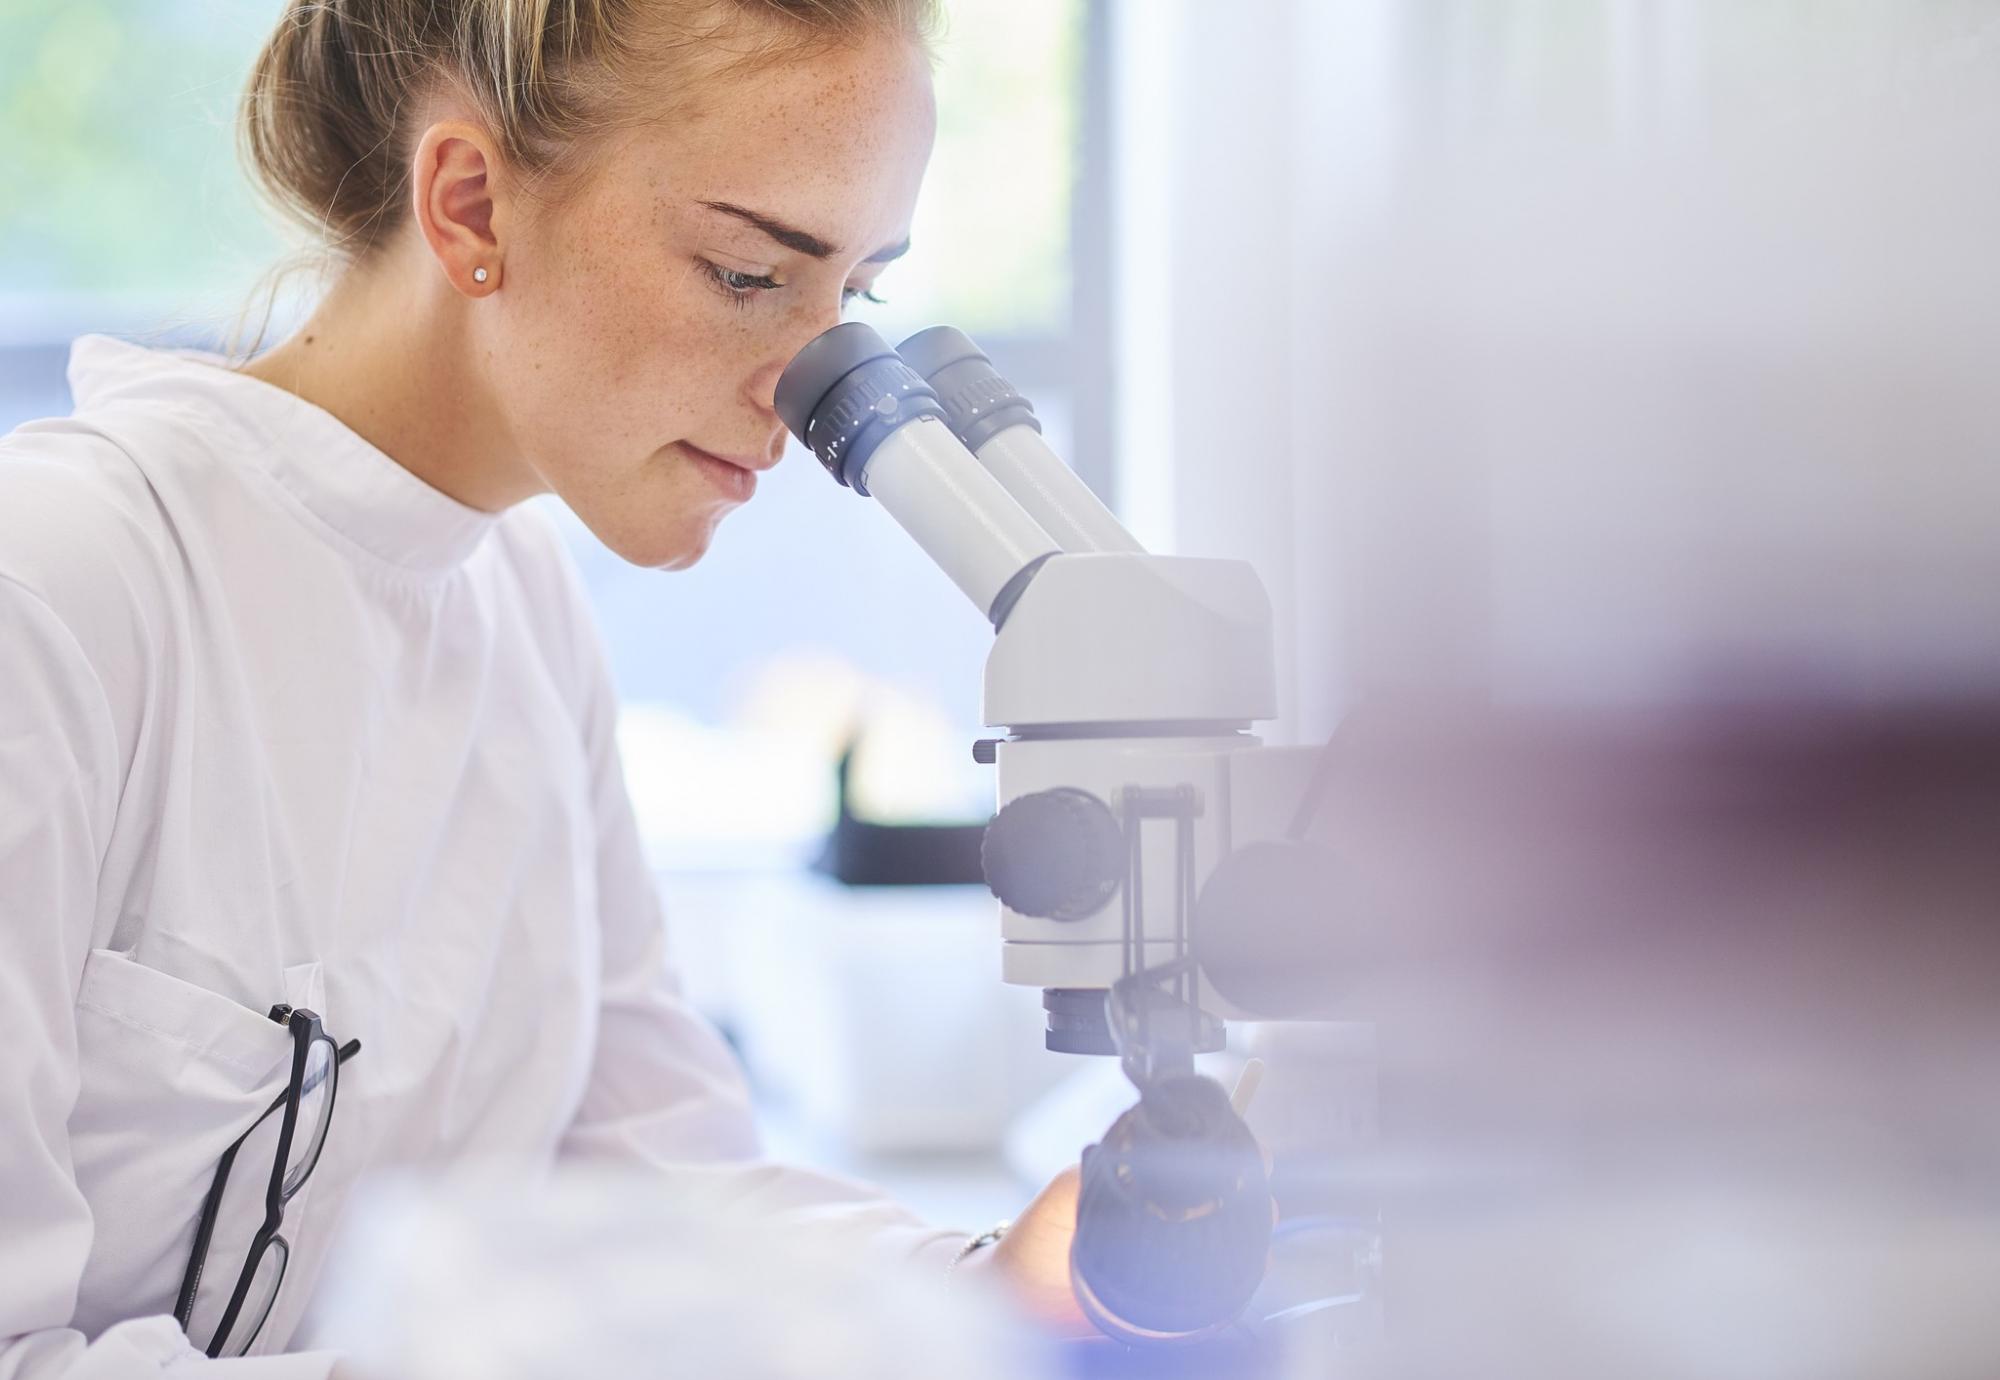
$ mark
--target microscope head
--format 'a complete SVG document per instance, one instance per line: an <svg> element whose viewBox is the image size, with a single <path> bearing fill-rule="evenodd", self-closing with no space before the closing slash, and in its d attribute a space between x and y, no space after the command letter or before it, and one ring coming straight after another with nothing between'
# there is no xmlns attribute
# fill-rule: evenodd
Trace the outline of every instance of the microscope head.
<svg viewBox="0 0 2000 1380"><path fill-rule="evenodd" d="M1002 904L1003 979L1044 989L1053 1049L1111 1053L1104 994L1123 976L1187 957L1194 894L1231 845L1231 759L1258 745L1250 725L1276 713L1271 606L1260 579L1246 562L1149 555L1043 441L1032 407L964 333L937 326L893 349L867 325L845 322L810 342L783 372L775 397L780 416L841 484L880 501L996 627L985 674L984 719L1003 734L978 746L996 770L999 806L983 847L986 877ZM1190 1031L1200 1049L1220 1044L1218 1021ZM1189 968L1178 985L1198 1011L1199 974Z"/></svg>

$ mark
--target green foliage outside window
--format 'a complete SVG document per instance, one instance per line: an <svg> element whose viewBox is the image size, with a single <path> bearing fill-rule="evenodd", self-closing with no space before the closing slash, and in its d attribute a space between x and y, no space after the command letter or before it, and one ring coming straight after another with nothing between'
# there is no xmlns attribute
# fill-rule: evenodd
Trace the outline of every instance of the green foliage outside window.
<svg viewBox="0 0 2000 1380"><path fill-rule="evenodd" d="M235 157L234 110L243 77L279 6L271 0L0 0L0 303L85 298L120 302L123 324L137 324L153 314L233 313L289 247L273 216L260 206ZM916 249L883 280L896 317L924 316L998 334L1061 334L1067 329L1069 212L1081 0L948 0L949 22L938 71L941 133L915 229Z"/></svg>

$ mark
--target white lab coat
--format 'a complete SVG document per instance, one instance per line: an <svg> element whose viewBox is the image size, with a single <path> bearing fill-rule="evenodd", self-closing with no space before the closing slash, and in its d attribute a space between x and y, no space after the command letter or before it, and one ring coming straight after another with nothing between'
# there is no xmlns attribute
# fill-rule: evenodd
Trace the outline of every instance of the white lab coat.
<svg viewBox="0 0 2000 1380"><path fill-rule="evenodd" d="M964 1237L926 1227L878 1197L831 1178L761 1164L740 1072L714 1032L680 998L613 744L615 702L579 583L550 526L531 509L484 515L429 487L321 409L207 360L86 337L71 358L75 417L26 425L0 442L0 1377L125 1377L226 1365L221 1374L326 1375L331 1355L282 1353L306 1306L344 1200L365 1170L502 1157L533 1167L575 1157L654 1167L663 1190L752 1200L865 1253L947 1258ZM310 1007L363 1052L344 1068L325 1155L284 1219L293 1254L276 1307L248 1361L197 1360L169 1314L217 1157L284 1085L290 1041L266 1011L279 1001ZM232 1280L241 1258L209 1265Z"/></svg>

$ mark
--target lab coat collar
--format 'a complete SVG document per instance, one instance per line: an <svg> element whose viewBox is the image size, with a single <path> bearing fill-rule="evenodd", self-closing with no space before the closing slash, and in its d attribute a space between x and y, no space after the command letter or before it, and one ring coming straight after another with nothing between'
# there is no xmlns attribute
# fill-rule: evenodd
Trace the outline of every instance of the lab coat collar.
<svg viewBox="0 0 2000 1380"><path fill-rule="evenodd" d="M84 336L73 344L68 377L79 414L103 404L148 400L165 401L235 423L248 451L247 456L336 533L378 558L413 571L436 573L458 566L473 553L498 521L498 515L475 509L434 488L324 410L288 392L230 368L221 356L203 352L151 348L102 336ZM226 448L228 437L205 425L203 434Z"/></svg>

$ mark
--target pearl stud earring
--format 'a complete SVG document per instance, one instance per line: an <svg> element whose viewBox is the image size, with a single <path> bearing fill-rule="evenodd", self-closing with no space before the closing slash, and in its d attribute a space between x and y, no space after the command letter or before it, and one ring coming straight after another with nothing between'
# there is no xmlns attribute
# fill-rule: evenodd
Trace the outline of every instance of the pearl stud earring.
<svg viewBox="0 0 2000 1380"><path fill-rule="evenodd" d="M483 266L474 268L472 276L475 283L485 283L488 279L488 270Z"/></svg>

